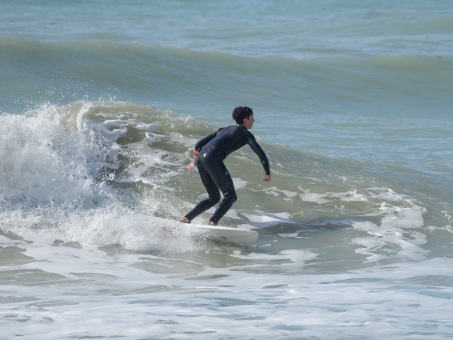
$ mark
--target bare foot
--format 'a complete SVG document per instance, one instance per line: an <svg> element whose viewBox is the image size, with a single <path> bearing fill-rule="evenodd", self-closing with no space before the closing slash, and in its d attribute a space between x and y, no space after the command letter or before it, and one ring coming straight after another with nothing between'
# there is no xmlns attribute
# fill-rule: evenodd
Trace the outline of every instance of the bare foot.
<svg viewBox="0 0 453 340"><path fill-rule="evenodd" d="M180 218L179 221L179 222L184 223L190 223L190 220L184 216Z"/></svg>
<svg viewBox="0 0 453 340"><path fill-rule="evenodd" d="M217 224L211 221L209 221L208 224L210 226L217 226Z"/></svg>

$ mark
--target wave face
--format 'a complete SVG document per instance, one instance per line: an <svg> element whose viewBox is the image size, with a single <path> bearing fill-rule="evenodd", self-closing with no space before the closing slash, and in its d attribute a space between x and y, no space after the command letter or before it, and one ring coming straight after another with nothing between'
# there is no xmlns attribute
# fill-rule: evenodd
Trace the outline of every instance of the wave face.
<svg viewBox="0 0 453 340"><path fill-rule="evenodd" d="M20 114L39 104L63 105L76 101L118 100L147 105L221 126L231 123L224 112L231 112L233 106L243 104L253 106L260 124L260 136L265 140L331 157L352 158L359 161L373 160L380 164L401 163L405 167L428 173L442 173L441 181L448 180L452 123L450 115L453 70L451 57L419 56L324 56L308 60L292 59L284 56L250 57L169 47L143 46L136 44L99 41L85 41L61 43L49 43L22 39L0 38L1 74L0 90L3 94L0 101L3 112Z"/></svg>
<svg viewBox="0 0 453 340"><path fill-rule="evenodd" d="M232 101L257 103L260 109L271 111L279 109L292 114L308 113L315 110L322 112L342 111L372 115L391 113L399 115L422 115L427 111L437 116L446 116L450 103L448 94L452 90L450 81L452 73L451 56L420 55L348 56L335 55L306 59L292 58L284 55L254 57L237 55L216 51L197 51L181 48L158 46L146 46L130 43L89 40L61 43L36 41L32 39L0 37L0 67L3 110L7 112L22 110L26 105L46 101L66 103L71 100L87 97L91 99L120 96L130 101L171 105L179 110L187 110L183 103L194 105L203 113L207 113L206 103L214 103L214 108L230 107Z"/></svg>

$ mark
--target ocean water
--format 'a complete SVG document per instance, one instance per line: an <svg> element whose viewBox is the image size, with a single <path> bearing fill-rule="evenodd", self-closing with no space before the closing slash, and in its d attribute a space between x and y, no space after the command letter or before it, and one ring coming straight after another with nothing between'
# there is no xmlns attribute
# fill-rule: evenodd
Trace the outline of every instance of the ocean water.
<svg viewBox="0 0 453 340"><path fill-rule="evenodd" d="M453 337L451 301L453 297L453 169L453 4L449 1L368 1L336 0L314 1L4 1L0 2L0 339L114 339L440 339ZM232 124L230 113L236 105L248 105L254 108L256 122L252 130L271 161L272 181L264 184L258 159L246 146L226 159L240 198L220 223L226 226L255 229L261 234L255 245L245 248L186 237L173 237L161 229L164 220L176 220L205 195L197 174L186 171L196 141L221 126ZM209 216L206 212L195 221L204 224Z"/></svg>

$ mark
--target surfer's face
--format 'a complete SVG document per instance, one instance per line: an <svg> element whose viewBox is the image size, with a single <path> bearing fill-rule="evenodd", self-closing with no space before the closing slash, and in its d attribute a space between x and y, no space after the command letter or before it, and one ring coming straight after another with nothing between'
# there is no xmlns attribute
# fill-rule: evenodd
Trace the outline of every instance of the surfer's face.
<svg viewBox="0 0 453 340"><path fill-rule="evenodd" d="M250 118L244 118L243 122L243 126L247 128L247 129L251 129L253 125L254 121L254 119L253 114L248 117Z"/></svg>

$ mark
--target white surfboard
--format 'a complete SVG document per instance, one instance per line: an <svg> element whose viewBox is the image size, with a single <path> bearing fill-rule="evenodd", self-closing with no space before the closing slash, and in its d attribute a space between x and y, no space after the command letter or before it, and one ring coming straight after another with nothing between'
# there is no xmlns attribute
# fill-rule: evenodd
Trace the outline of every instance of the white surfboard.
<svg viewBox="0 0 453 340"><path fill-rule="evenodd" d="M242 229L226 227L214 226L200 225L184 224L183 227L192 228L198 233L199 232L208 238L215 240L237 245L242 246L250 246L257 240L259 236L258 232L251 230Z"/></svg>
<svg viewBox="0 0 453 340"><path fill-rule="evenodd" d="M227 227L202 225L198 224L189 224L176 221L172 221L160 218L157 224L165 234L166 232L173 237L187 237L204 238L210 240L218 241L241 246L250 246L257 240L259 236L258 232L251 230Z"/></svg>

